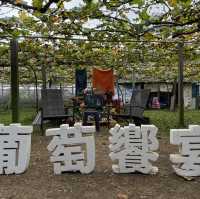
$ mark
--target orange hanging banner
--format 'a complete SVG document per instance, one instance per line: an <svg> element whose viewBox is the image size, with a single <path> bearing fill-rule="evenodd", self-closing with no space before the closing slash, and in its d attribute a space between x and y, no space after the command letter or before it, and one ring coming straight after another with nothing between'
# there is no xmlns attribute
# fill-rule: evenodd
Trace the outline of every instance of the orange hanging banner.
<svg viewBox="0 0 200 199"><path fill-rule="evenodd" d="M111 92L113 96L114 94L114 78L113 69L104 70L95 68L93 68L93 73L92 78L93 88L95 88L102 91L106 93Z"/></svg>

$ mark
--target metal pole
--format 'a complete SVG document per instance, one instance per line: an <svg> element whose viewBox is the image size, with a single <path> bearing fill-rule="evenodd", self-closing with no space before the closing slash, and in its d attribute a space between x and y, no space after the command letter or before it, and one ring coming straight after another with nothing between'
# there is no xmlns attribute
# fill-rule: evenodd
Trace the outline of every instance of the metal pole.
<svg viewBox="0 0 200 199"><path fill-rule="evenodd" d="M12 118L12 122L14 123L19 122L19 82L18 65L18 42L16 39L12 39L10 42L10 52L11 70L11 102Z"/></svg>
<svg viewBox="0 0 200 199"><path fill-rule="evenodd" d="M45 55L44 59L45 59L43 64L42 65L41 71L42 73L42 89L46 90L45 89L47 88L46 84L47 86L47 71L46 70L48 63L47 59L48 55L47 57L47 52L48 48L47 50L48 47L46 43L44 47L46 52L45 51Z"/></svg>
<svg viewBox="0 0 200 199"><path fill-rule="evenodd" d="M183 95L184 89L184 85L183 81L184 75L183 76L184 64L184 60L183 51L184 43L179 43L178 46L179 63L178 68L178 108L179 114L178 112L179 116L179 127L183 127L184 125L184 93Z"/></svg>
<svg viewBox="0 0 200 199"><path fill-rule="evenodd" d="M136 88L135 87L135 82L136 82L135 78L135 74L133 68L132 71L132 89Z"/></svg>
<svg viewBox="0 0 200 199"><path fill-rule="evenodd" d="M44 89L45 91L46 87L46 67L43 63L42 68L42 89ZM45 59L46 59L46 58L45 57Z"/></svg>

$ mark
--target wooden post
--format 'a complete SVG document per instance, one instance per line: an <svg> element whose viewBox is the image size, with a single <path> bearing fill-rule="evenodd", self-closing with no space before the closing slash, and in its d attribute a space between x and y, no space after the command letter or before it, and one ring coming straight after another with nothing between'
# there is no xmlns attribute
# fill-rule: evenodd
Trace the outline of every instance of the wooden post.
<svg viewBox="0 0 200 199"><path fill-rule="evenodd" d="M10 52L11 70L11 102L12 118L12 122L15 123L19 122L19 82L18 65L18 42L16 39L12 39L10 42Z"/></svg>
<svg viewBox="0 0 200 199"><path fill-rule="evenodd" d="M184 58L183 51L184 43L179 43L178 46L179 61L178 70L178 108L179 114L178 112L179 116L179 127L184 127L184 93L183 95L184 89L184 85L183 81L184 77L183 73L184 63Z"/></svg>

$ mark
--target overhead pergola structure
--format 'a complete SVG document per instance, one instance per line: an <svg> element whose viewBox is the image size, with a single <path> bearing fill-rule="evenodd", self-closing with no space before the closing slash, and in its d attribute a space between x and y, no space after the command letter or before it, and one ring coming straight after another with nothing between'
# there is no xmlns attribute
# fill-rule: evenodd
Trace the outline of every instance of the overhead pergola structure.
<svg viewBox="0 0 200 199"><path fill-rule="evenodd" d="M184 126L184 107L183 86L183 81L184 77L183 73L184 63L184 42L172 41L148 41L142 40L144 41L132 40L117 41L101 40L96 40L76 39L71 39L55 37L34 37L28 36L30 37L24 37L22 38L36 39L40 38L41 39L49 40L56 39L54 40L60 39L68 41L75 41L104 43L105 42L116 43L118 42L123 43L130 42L139 43L137 42L144 43L169 43L174 44L177 46L178 58L179 62L178 67L178 100L179 120L179 126ZM18 122L19 118L19 82L18 61L18 53L19 49L18 44L18 40L16 39L11 39L10 42L10 54L11 74L11 100L12 118L12 122Z"/></svg>

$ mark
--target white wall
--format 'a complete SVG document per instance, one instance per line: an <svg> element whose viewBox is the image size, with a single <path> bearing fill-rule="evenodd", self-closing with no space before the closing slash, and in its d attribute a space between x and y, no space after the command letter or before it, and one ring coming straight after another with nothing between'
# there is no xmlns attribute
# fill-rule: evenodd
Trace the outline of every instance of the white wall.
<svg viewBox="0 0 200 199"><path fill-rule="evenodd" d="M192 103L192 84L186 84L188 85L184 85L184 104L185 108L192 109L193 108Z"/></svg>
<svg viewBox="0 0 200 199"><path fill-rule="evenodd" d="M185 84L184 87L184 104L185 108L192 109L194 108L192 100L192 84ZM158 83L151 83L149 84L150 83L144 85L145 90L146 89L150 89L152 93L153 92L158 92L159 88L159 87ZM160 91L163 92L172 92L172 90L173 84L161 83L160 84Z"/></svg>
<svg viewBox="0 0 200 199"><path fill-rule="evenodd" d="M168 83L169 84L165 83L158 83L160 84L156 83L153 83L149 84L145 84L144 87L146 89L151 89L151 92L157 92L159 88L160 85L160 91L163 92L171 92L172 90L173 85Z"/></svg>

